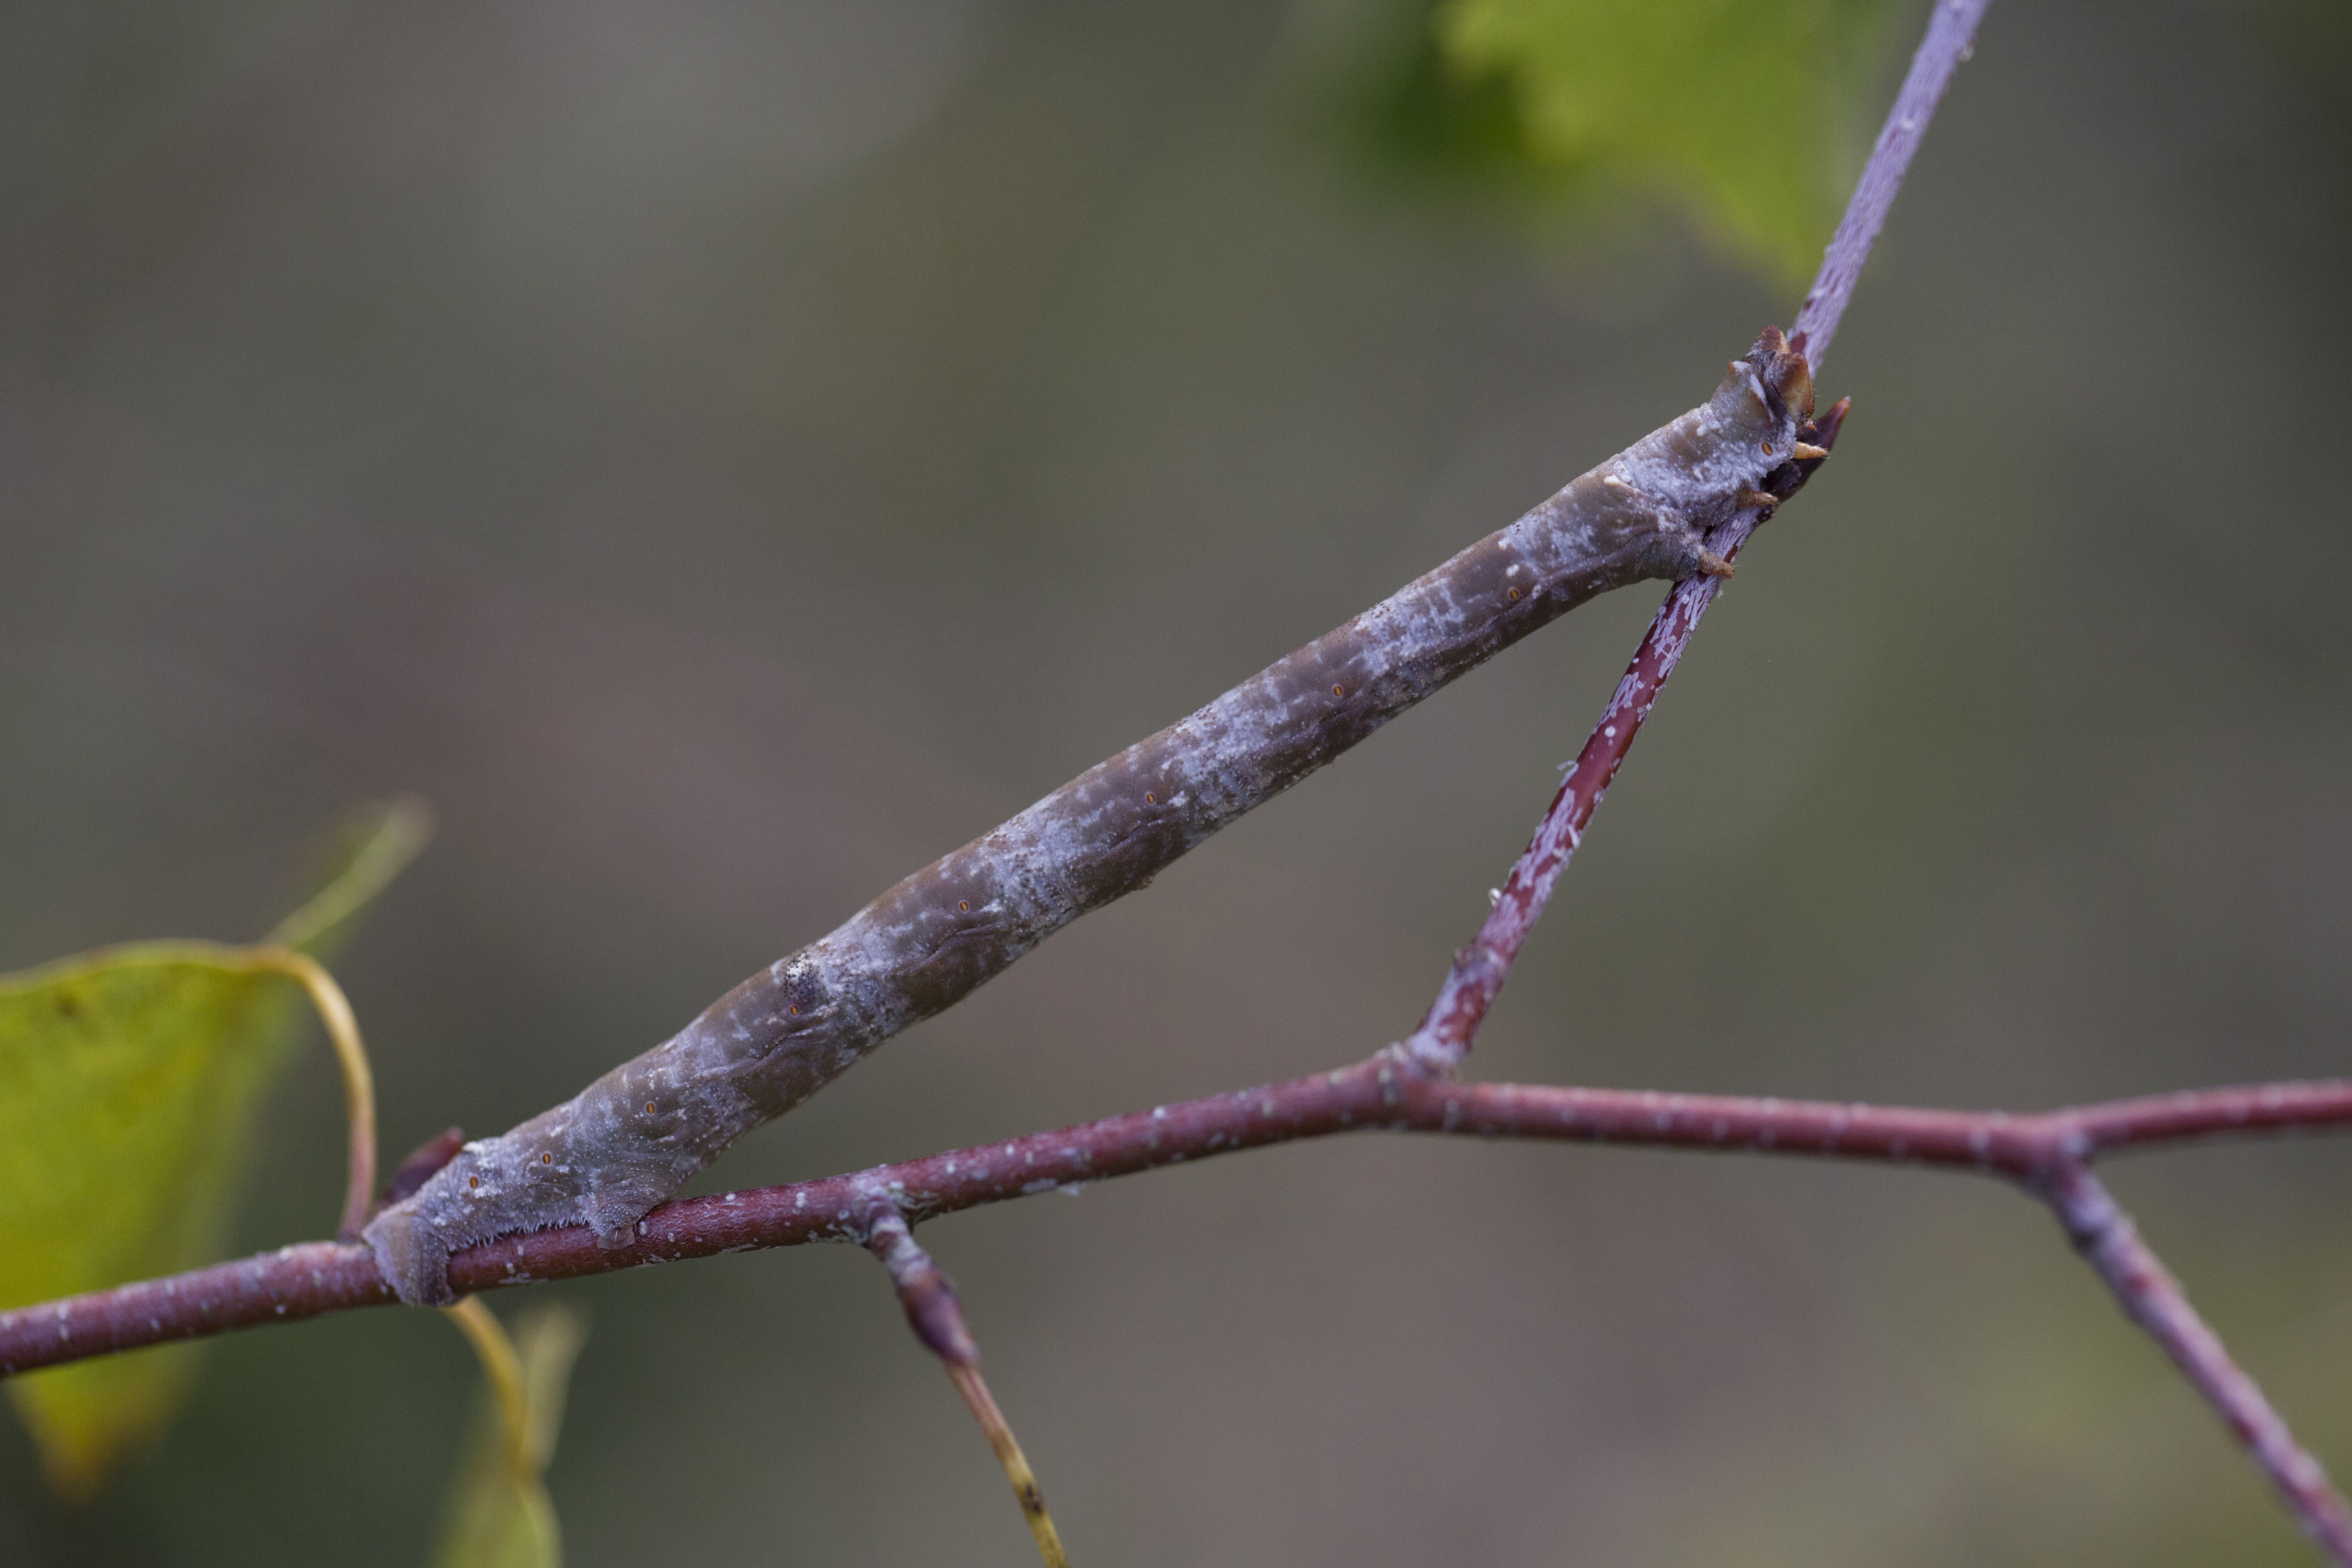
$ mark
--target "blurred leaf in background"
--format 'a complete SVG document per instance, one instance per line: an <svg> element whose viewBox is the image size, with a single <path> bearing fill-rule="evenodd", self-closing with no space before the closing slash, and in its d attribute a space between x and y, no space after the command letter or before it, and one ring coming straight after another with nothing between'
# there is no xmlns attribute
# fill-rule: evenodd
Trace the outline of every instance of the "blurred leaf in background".
<svg viewBox="0 0 2352 1568"><path fill-rule="evenodd" d="M341 945L355 916L419 850L430 826L422 806L400 802L354 816L315 893L257 949L159 941L103 950L0 978L0 1310L195 1268L218 1256L261 1100L289 1059L301 987L269 953L289 947L315 958ZM186 1391L199 1347L178 1344L11 1378L7 1389L34 1438L48 1479L68 1500L89 1499L129 1454L161 1430Z"/></svg>
<svg viewBox="0 0 2352 1568"><path fill-rule="evenodd" d="M484 1363L489 1394L454 1488L434 1568L561 1568L561 1548L556 1519L542 1480L561 1427L569 1373L585 1337L585 1327L576 1315L559 1306L540 1309L522 1318L511 1342L477 1297L448 1310Z"/></svg>
<svg viewBox="0 0 2352 1568"><path fill-rule="evenodd" d="M1867 147L1871 117L1864 100L1906 13L1888 0L1443 0L1412 15L1412 31L1379 68L1368 101L1378 147L1393 161L1485 184L1543 209L1568 209L1584 228L1613 221L1630 195L1665 196L1717 244L1794 285L1810 278Z"/></svg>

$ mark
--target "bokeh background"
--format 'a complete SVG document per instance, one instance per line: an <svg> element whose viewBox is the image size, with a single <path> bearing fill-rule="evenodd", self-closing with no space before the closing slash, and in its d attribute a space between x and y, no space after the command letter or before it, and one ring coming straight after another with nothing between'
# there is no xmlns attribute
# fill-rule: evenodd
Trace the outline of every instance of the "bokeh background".
<svg viewBox="0 0 2352 1568"><path fill-rule="evenodd" d="M1799 289L1674 201L1527 196L1412 142L1426 13L1391 4L628 3L14 0L0 40L0 969L124 938L266 930L321 830L353 800L418 791L444 825L341 965L378 1058L388 1149L536 1112L917 867L1363 606L1698 397ZM2241 0L2002 0L1927 143L1822 379L1857 406L1836 462L1759 541L1640 744L1477 1051L1481 1076L2011 1107L2352 1068L2352 510L2341 478L2352 418L2352 69L2338 7ZM2233 1447L2029 1203L1990 1183L1854 1166L1369 1136L1281 1149L972 1214L929 1226L1079 1562L1124 1564L2293 1563L2305 1549ZM1647 585L1587 608L1447 692L733 1152L706 1187L819 1174L1340 1063L1408 1030L1537 815L1658 597ZM573 1563L1034 1562L987 1451L862 1253L817 1247L551 1288L593 1321L551 1484ZM45 1497L21 1431L0 1430L0 1561L26 1564L422 1562L477 1383L460 1340L431 1315L377 1310L218 1342L193 1408L98 1504L70 1511ZM2352 1475L2352 1140L2224 1146L2119 1161L2112 1179L2200 1302L2339 1477ZM339 1199L339 1091L315 1047L269 1109L238 1247L327 1233ZM1919 7L1896 6L1843 153L1850 172L1916 33Z"/></svg>

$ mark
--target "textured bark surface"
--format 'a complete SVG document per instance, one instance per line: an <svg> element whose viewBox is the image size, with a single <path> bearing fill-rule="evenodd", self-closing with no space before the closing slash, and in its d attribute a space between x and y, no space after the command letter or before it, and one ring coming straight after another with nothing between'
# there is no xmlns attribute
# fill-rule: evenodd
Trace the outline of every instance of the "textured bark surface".
<svg viewBox="0 0 2352 1568"><path fill-rule="evenodd" d="M447 1300L447 1254L493 1237L584 1222L606 1247L627 1246L639 1221L746 1131L790 1110L889 1036L954 1004L1070 921L1133 889L1227 823L1302 779L1440 687L1589 598L1644 578L1677 579L1722 567L1700 542L1785 461L1813 402L1807 363L1769 328L1705 403L1585 474L1510 526L1483 539L1360 616L1066 784L992 832L895 886L833 932L743 982L668 1041L614 1069L571 1100L499 1137L469 1144L415 1194L384 1212L364 1233L386 1279L405 1301Z"/></svg>

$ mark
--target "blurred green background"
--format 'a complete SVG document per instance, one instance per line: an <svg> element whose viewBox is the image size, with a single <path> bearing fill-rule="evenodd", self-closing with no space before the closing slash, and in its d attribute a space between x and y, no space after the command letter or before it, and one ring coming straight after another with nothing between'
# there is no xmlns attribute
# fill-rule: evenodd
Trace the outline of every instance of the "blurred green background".
<svg viewBox="0 0 2352 1568"><path fill-rule="evenodd" d="M129 4L16 0L0 30L0 969L131 936L258 933L325 825L355 798L420 791L444 826L340 965L377 1055L387 1150L538 1111L915 868L1365 605L1707 392L1724 359L1795 308L1786 244L1674 174L1528 162L1505 78L1450 75L1414 6L1354 2ZM1822 380L1856 407L1836 462L1761 538L1654 719L1478 1049L1481 1076L2012 1107L2352 1067L2352 509L2336 479L2352 420L2352 60L2340 6L2238 0L2003 2L1936 126ZM1967 1178L1746 1159L1370 1137L1286 1148L958 1217L927 1228L1081 1563L2293 1563L2309 1559L2250 1467L2027 1201ZM732 1152L706 1187L814 1175L1337 1064L1409 1030L1614 679L1658 594L1647 585L1589 607L1433 701ZM574 1563L1033 1563L1002 1476L863 1254L813 1247L556 1287L593 1322L551 1480ZM0 1561L20 1564L420 1563L475 1395L467 1352L429 1315L381 1310L220 1342L189 1415L96 1506L49 1501L18 1429L0 1430ZM2352 1466L2352 1140L2216 1147L2118 1162L2112 1179L2197 1299L2339 1478ZM326 1234L339 1198L340 1090L316 1047L271 1109L240 1247ZM1921 20L1916 4L1865 18L1819 174L1833 213ZM1788 84L1769 59L1724 91L1755 104L1759 189L1786 184Z"/></svg>

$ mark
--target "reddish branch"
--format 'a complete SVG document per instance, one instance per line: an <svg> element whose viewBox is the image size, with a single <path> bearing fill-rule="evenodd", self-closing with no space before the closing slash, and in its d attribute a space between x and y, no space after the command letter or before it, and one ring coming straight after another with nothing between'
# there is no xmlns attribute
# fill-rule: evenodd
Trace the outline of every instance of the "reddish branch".
<svg viewBox="0 0 2352 1568"><path fill-rule="evenodd" d="M1365 1129L1613 1143L1911 1163L2011 1177L2050 1202L2075 1244L2124 1304L2220 1412L2331 1561L2352 1564L2352 1518L2320 1470L2087 1170L2095 1154L2217 1137L2352 1126L2352 1079L2218 1089L2022 1115L1641 1091L1449 1082L1387 1050L1345 1069L812 1182L676 1201L647 1215L630 1247L607 1250L584 1226L526 1234L479 1245L451 1258L452 1283L468 1292L747 1250L835 1240L866 1244L889 1261L911 1322L963 1387L977 1384L976 1357L945 1283L919 1249L896 1245L906 1222L1262 1146ZM0 1315L0 1373L396 1300L365 1247L320 1242Z"/></svg>
<svg viewBox="0 0 2352 1568"><path fill-rule="evenodd" d="M1655 617L1591 735L1564 776L1547 815L1510 873L1475 938L1460 953L1421 1026L1399 1049L1420 1070L1444 1074L1458 1068L1638 732L1725 579L1706 574L1678 583ZM1707 547L1729 563L1774 507L1803 486L1834 445L1851 404L1843 398L1800 432L1809 456L1793 458L1764 478L1756 505L1741 508L1708 535Z"/></svg>
<svg viewBox="0 0 2352 1568"><path fill-rule="evenodd" d="M814 1241L874 1242L877 1216L915 1220L1278 1142L1375 1129L1906 1163L2011 1177L2051 1202L2076 1245L2124 1304L2217 1408L2331 1561L2352 1564L2352 1522L2340 1498L2087 1170L2095 1154L2222 1136L2313 1131L2352 1125L2352 1079L2216 1089L2024 1115L1657 1092L1449 1082L1387 1051L1345 1069L812 1182L676 1201L648 1215L630 1247L606 1250L585 1226L532 1233L478 1245L451 1258L452 1283L467 1292ZM364 1247L321 1242L0 1314L0 1374L396 1300ZM937 1301L907 1301L926 1344L969 1345L940 1328Z"/></svg>
<svg viewBox="0 0 2352 1568"><path fill-rule="evenodd" d="M2352 1562L2352 1513L2315 1458L2302 1448L2252 1378L2235 1364L2217 1334L2195 1313L2179 1284L2137 1234L2137 1228L2084 1163L2069 1160L2059 1164L2036 1184L2076 1247L2134 1319L2158 1343L2225 1422L2273 1486L2315 1545L2335 1563Z"/></svg>
<svg viewBox="0 0 2352 1568"><path fill-rule="evenodd" d="M467 1292L814 1241L864 1241L878 1204L915 1220L1276 1143L1367 1130L1771 1153L1916 1164L2001 1175L2034 1187L2102 1152L2222 1136L2302 1131L2352 1125L2352 1079L2233 1087L2026 1115L1563 1087L1453 1083L1423 1075L1385 1053L1342 1069L809 1182L677 1200L648 1215L632 1246L605 1251L583 1225L481 1243L452 1258L452 1281ZM0 1314L0 1372L15 1373L131 1348L394 1301L363 1247L321 1242Z"/></svg>

